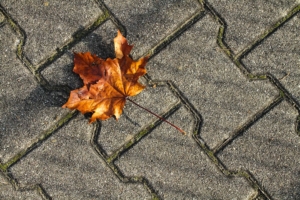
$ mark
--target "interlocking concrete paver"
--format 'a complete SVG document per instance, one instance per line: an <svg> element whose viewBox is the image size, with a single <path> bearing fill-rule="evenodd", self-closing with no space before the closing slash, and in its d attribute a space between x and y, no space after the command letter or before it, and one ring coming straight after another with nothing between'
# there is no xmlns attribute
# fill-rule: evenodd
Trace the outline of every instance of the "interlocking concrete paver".
<svg viewBox="0 0 300 200"><path fill-rule="evenodd" d="M300 111L299 96L299 20L300 0L280 1L218 1L214 0L158 1L131 0L123 1L96 0L92 1L12 1L2 0L0 7L0 199L13 199L245 199L249 200L274 199L300 199L299 186ZM148 74L139 80L148 87L143 92L131 99L160 115L184 130L188 135L183 135L173 127L139 108L128 100L121 118L117 121L113 119L88 124L89 114L84 115L60 107L67 101L70 90L83 86L78 74L73 73L73 51L80 52L89 51L103 58L114 57L113 40L118 29L128 38L129 43L134 45L132 57L136 59L149 53Z"/></svg>
<svg viewBox="0 0 300 200"><path fill-rule="evenodd" d="M68 111L60 109L59 107L63 101L57 98L50 93L47 93L41 89L32 76L19 60L15 59L16 44L18 44L19 40L13 33L7 24L1 28L0 37L1 44L0 51L5 53L1 58L0 79L1 88L0 109L1 114L0 121L1 126L0 155L1 162L6 162L16 153L22 149L26 148L40 133L42 131L47 129L59 119L62 115L67 113Z"/></svg>
<svg viewBox="0 0 300 200"><path fill-rule="evenodd" d="M250 82L241 74L224 54L219 49L216 43L216 37L218 26L211 17L207 16L187 31L152 60L149 63L149 75L154 79L172 80L178 86L181 91L197 109L203 118L203 124L201 130L201 136L207 143L212 148L225 139L238 127L244 123L255 113L262 108L276 96L277 92L273 86L266 82ZM183 75L188 78L182 79Z"/></svg>
<svg viewBox="0 0 300 200"><path fill-rule="evenodd" d="M126 28L128 35L128 40L132 42L135 47L132 52L132 57L137 58L146 53L153 46L159 42L159 40L163 39L165 35L171 33L178 25L182 23L198 9L202 9L200 5L197 1L190 0L182 1L171 0L167 1L154 0L156 1L135 0L122 2L123 3L116 3L109 0L105 0L105 2Z"/></svg>
<svg viewBox="0 0 300 200"><path fill-rule="evenodd" d="M16 179L23 185L36 184L41 183L46 191L50 194L53 199L109 199L112 197L115 199L133 198L142 199L149 198L147 191L140 185L129 184L125 185L118 180L110 170L98 156L94 153L92 148L88 144L94 127L86 123L86 119L82 116L78 116L71 122L56 133L39 148L35 149L31 154L20 162L12 167L11 171Z"/></svg>
<svg viewBox="0 0 300 200"><path fill-rule="evenodd" d="M245 0L239 1L213 0L208 1L217 12L221 14L221 16L225 21L228 26L226 32L226 36L225 40L235 53L241 50L251 42L255 40L261 34L279 18L284 16L291 9L295 6L300 3L299 0L285 0L263 1L255 0L250 2Z"/></svg>
<svg viewBox="0 0 300 200"><path fill-rule="evenodd" d="M300 139L295 130L294 123L298 113L287 102L283 102L277 107L269 113L241 136L234 141L218 155L224 164L231 168L242 168L250 170L261 184L270 194L275 199L299 199L299 180L300 176L299 172L300 156Z"/></svg>
<svg viewBox="0 0 300 200"><path fill-rule="evenodd" d="M1 5L5 7L7 10L23 29L26 33L27 39L24 49L26 56L30 59L33 64L36 64L46 57L49 53L54 51L63 44L68 41L74 32L82 28L101 15L101 11L93 1L74 1L70 2L66 1L41 1L37 2L34 0L30 1L26 0L20 1L12 1L1 1Z"/></svg>
<svg viewBox="0 0 300 200"><path fill-rule="evenodd" d="M299 78L300 72L300 41L299 37L300 23L300 16L298 13L289 21L281 27L271 36L264 41L257 47L248 54L243 61L250 70L254 73L270 73L276 77L293 96L299 103L300 97L300 82Z"/></svg>

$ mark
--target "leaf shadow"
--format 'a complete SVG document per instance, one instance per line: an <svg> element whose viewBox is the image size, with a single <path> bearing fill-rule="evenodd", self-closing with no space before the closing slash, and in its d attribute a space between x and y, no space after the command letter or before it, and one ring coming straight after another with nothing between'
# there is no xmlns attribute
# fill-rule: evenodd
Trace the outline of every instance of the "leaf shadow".
<svg viewBox="0 0 300 200"><path fill-rule="evenodd" d="M112 40L107 43L107 41L104 41L102 36L96 33L92 33L90 34L82 40L86 46L89 51L94 54L103 59L112 58L116 57L115 56L114 49L114 44Z"/></svg>

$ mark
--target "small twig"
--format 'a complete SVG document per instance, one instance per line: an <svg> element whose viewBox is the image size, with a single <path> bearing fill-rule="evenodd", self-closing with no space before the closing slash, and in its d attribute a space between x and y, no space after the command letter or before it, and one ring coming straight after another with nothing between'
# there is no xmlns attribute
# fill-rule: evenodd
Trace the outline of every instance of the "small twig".
<svg viewBox="0 0 300 200"><path fill-rule="evenodd" d="M172 126L182 133L183 135L187 135L185 134L187 133L175 125L168 121L162 117L154 113L146 108L145 108L142 106L138 104L132 100L128 98L125 98L137 106L145 110L158 118Z"/></svg>
<svg viewBox="0 0 300 200"><path fill-rule="evenodd" d="M285 75L281 78L278 80L283 80L284 79L290 75L290 72L288 72L286 73L285 71Z"/></svg>

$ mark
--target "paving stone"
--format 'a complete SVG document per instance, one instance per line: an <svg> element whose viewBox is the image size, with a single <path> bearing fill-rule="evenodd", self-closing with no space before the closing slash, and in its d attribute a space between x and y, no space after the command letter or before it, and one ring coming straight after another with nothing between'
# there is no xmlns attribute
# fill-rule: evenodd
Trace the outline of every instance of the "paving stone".
<svg viewBox="0 0 300 200"><path fill-rule="evenodd" d="M287 103L283 102L260 120L242 135L236 139L218 155L222 162L230 169L240 169L240 168L249 170L267 191L273 199L299 199L300 197L299 189L300 169L300 140L299 135L296 134L294 124L298 113Z"/></svg>
<svg viewBox="0 0 300 200"><path fill-rule="evenodd" d="M260 45L250 52L243 61L247 67L254 73L270 73L274 75L294 97L300 103L300 83L299 79L300 73L300 42L299 38L300 22L300 14L298 14L289 21L281 27L281 28L260 44Z"/></svg>
<svg viewBox="0 0 300 200"><path fill-rule="evenodd" d="M295 6L300 3L300 0L282 0L264 1L262 2L258 0L251 1L243 0L236 1L216 0L207 0L213 7L221 16L225 20L227 27L225 41L234 52L238 52L247 46L250 42L254 40L261 34L269 27L282 17L286 15L288 11L292 9Z"/></svg>
<svg viewBox="0 0 300 200"><path fill-rule="evenodd" d="M163 123L131 149L118 159L116 163L120 169L124 172L126 176L143 176L148 179L155 189L163 199L245 199L253 193L252 189L245 179L239 178L228 178L222 174L200 149L189 133L187 136L182 135L177 131L173 129L167 124ZM169 118L177 125L187 130L193 126L193 119L189 112L182 107Z"/></svg>
<svg viewBox="0 0 300 200"><path fill-rule="evenodd" d="M201 129L201 136L207 143L211 147L213 147L223 140L229 137L230 133L245 122L251 116L270 102L278 92L266 81L258 81L249 82L219 49L216 44L216 37L218 26L208 15L203 19L197 23L158 55L151 59L148 66L148 73L153 79L166 80L170 80L174 82L186 97L196 108L202 116L203 122Z"/></svg>
<svg viewBox="0 0 300 200"><path fill-rule="evenodd" d="M107 5L126 28L127 32L127 38L135 47L132 52L132 57L137 58L146 53L150 48L156 44L179 25L191 16L196 10L201 8L199 2L192 0L180 1L174 0L162 1L158 0L152 1L141 0L123 1L118 3L108 0L104 1Z"/></svg>
<svg viewBox="0 0 300 200"><path fill-rule="evenodd" d="M90 52L104 59L109 58L107 57L113 58L115 57L114 53L114 49L113 40L117 33L117 29L111 21L106 21L102 26L97 29L92 33L88 35L84 38L79 43L69 50L62 56L42 71L42 74L51 85L67 85L71 88L75 89L76 88L82 87L83 83L79 76L73 72L74 65L73 60L73 52Z"/></svg>
<svg viewBox="0 0 300 200"><path fill-rule="evenodd" d="M97 18L102 12L93 1L83 1L79 0L70 2L66 1L41 1L37 2L34 0L26 0L18 1L5 0L0 2L7 11L18 23L24 30L27 36L27 40L24 48L25 54L34 64L36 64L52 52L54 52L56 48L61 46L64 43L71 38L74 32L79 30Z"/></svg>
<svg viewBox="0 0 300 200"><path fill-rule="evenodd" d="M7 200L11 199L15 200L20 199L41 199L43 198L36 193L38 192L33 190L23 191L16 191L13 187L6 179L1 176L0 177L0 199L4 199Z"/></svg>
<svg viewBox="0 0 300 200"><path fill-rule="evenodd" d="M35 81L33 76L29 72L16 57L16 45L19 41L17 37L13 35L11 29L6 25L0 29L0 44L1 42L0 50L4 55L1 57L0 78L1 91L0 96L0 125L1 129L0 134L0 156L1 162L5 162L17 152L29 145L33 139L37 137L41 131L45 130L59 120L61 116L69 112L60 108L63 102L53 94L44 92Z"/></svg>
<svg viewBox="0 0 300 200"><path fill-rule="evenodd" d="M40 184L53 199L134 199L150 199L149 195L142 185L132 184L126 184L122 183L97 155L93 150L89 142L93 128L81 114L65 126L54 134L50 138L15 165L10 169L13 175L21 185Z"/></svg>

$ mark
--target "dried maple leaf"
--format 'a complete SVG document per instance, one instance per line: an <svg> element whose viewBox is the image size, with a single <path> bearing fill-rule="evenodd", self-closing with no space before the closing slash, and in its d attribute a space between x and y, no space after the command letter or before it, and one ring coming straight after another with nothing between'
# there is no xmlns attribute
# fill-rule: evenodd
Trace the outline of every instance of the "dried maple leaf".
<svg viewBox="0 0 300 200"><path fill-rule="evenodd" d="M83 113L93 112L90 122L94 122L96 119L105 120L114 115L117 120L120 116L127 97L137 95L146 87L138 82L139 77L147 73L145 67L149 57L144 57L134 62L129 55L130 52L133 46L128 45L126 38L118 31L118 35L114 40L116 58L113 59L109 58L104 60L89 52L83 53L74 53L74 67L73 71L78 74L83 79L84 87L71 91L70 96L67 103L62 106L72 109L76 109Z"/></svg>

